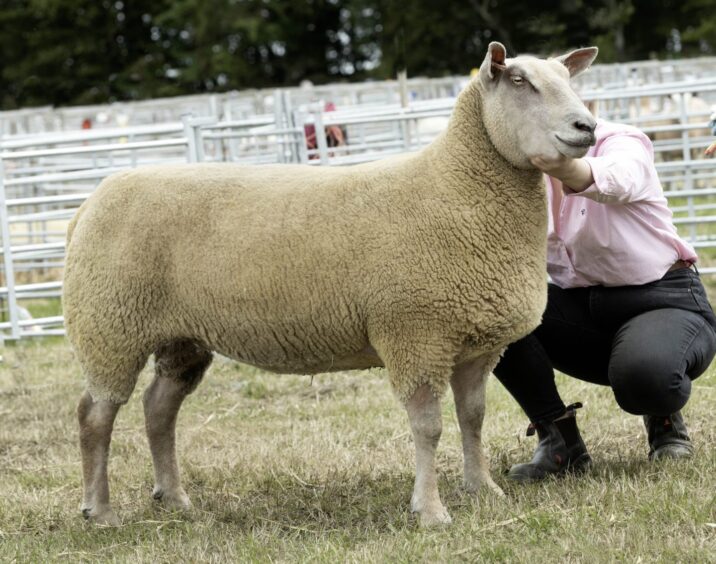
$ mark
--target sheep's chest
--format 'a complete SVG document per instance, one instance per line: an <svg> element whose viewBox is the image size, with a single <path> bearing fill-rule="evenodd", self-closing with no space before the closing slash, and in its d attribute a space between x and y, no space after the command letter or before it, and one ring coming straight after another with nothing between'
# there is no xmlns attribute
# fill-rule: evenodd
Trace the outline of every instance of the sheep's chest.
<svg viewBox="0 0 716 564"><path fill-rule="evenodd" d="M474 326L482 340L499 345L506 345L533 331L539 324L546 305L547 293L546 246L547 223L546 196L543 190L522 191L519 198L491 200L493 217L505 218L505 223L491 222L489 232L481 232L476 239L476 249L481 249L486 259L473 263L476 283L474 287L475 319ZM486 240L491 242L487 252L484 251ZM522 222L513 220L522 217Z"/></svg>
<svg viewBox="0 0 716 564"><path fill-rule="evenodd" d="M489 278L490 284L480 284L478 278L471 301L469 327L476 350L504 347L534 330L539 324L546 305L547 293L547 276L545 264L537 260L506 264L502 269L493 268Z"/></svg>

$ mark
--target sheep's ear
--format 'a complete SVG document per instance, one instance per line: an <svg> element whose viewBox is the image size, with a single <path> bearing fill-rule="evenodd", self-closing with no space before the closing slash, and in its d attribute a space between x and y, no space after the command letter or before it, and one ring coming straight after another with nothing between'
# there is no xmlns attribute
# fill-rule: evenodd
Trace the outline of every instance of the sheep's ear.
<svg viewBox="0 0 716 564"><path fill-rule="evenodd" d="M479 75L482 81L487 84L496 80L506 68L505 62L506 56L506 49L500 42L491 42L488 46L487 52L485 58L482 63L480 68Z"/></svg>
<svg viewBox="0 0 716 564"><path fill-rule="evenodd" d="M587 69L592 64L598 53L598 47L589 47L587 48L578 49L556 58L556 60L565 65L569 71L571 77L573 77Z"/></svg>

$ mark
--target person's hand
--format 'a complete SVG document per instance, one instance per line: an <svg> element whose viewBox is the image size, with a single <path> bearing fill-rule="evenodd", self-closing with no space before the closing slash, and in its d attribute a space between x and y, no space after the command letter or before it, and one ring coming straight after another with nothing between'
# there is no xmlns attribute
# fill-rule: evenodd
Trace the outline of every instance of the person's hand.
<svg viewBox="0 0 716 564"><path fill-rule="evenodd" d="M555 155L547 156L538 156L530 159L532 164L541 171L551 176L562 179L560 178L564 175L569 175L574 171L576 159L564 155L560 153L556 153Z"/></svg>
<svg viewBox="0 0 716 564"><path fill-rule="evenodd" d="M563 185L574 191L581 192L591 185L594 181L591 168L587 162L582 159L576 159L558 153L557 155L551 156L538 156L530 159L532 164L541 171L546 174L562 181Z"/></svg>
<svg viewBox="0 0 716 564"><path fill-rule="evenodd" d="M715 154L716 152L716 141L715 141L706 149L704 154L707 156L711 156Z"/></svg>

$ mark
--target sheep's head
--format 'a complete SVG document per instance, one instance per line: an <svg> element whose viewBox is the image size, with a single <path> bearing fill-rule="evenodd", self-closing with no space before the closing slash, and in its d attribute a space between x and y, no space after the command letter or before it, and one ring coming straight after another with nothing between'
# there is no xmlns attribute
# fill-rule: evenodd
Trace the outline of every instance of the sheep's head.
<svg viewBox="0 0 716 564"><path fill-rule="evenodd" d="M505 47L498 42L491 42L477 77L482 94L483 104L482 115L488 133L497 150L517 168L531 168L530 159L539 156L554 156L558 153L575 158L584 156L590 146L595 143L594 131L596 122L570 85L570 78L587 69L598 53L598 48L592 47L576 50L559 57L544 60L529 56L521 56L510 59L506 58Z"/></svg>

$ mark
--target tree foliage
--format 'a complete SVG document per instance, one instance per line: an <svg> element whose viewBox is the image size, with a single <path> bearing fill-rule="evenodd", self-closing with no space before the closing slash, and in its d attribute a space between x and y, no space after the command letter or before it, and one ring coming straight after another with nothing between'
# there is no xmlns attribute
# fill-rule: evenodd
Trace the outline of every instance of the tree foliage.
<svg viewBox="0 0 716 564"><path fill-rule="evenodd" d="M46 104L59 105L93 103L257 87L294 85L305 79L317 82L393 77L400 68L407 68L409 75L437 76L467 72L480 64L487 42L497 39L506 44L509 52L548 54L594 43L600 47L600 62L713 54L716 47L716 0L509 0L246 0L0 0L0 105L3 109Z"/></svg>

